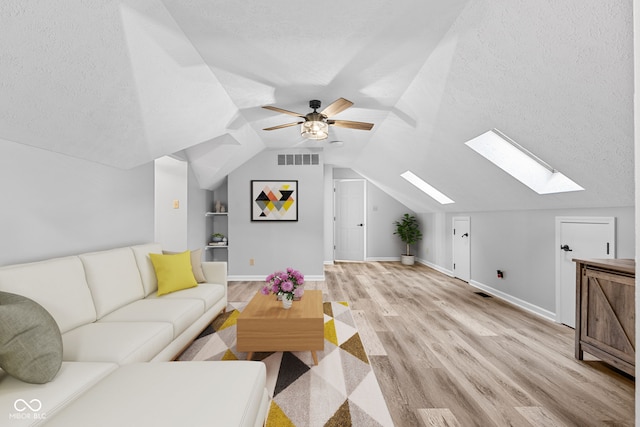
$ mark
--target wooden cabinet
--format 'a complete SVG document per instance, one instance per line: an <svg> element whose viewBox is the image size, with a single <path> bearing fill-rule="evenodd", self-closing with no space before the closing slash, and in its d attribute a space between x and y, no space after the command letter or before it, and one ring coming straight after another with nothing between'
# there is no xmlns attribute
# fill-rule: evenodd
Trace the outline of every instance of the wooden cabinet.
<svg viewBox="0 0 640 427"><path fill-rule="evenodd" d="M635 376L635 261L628 259L574 259L577 268L576 291L575 357L583 361L583 352L587 352L631 375Z"/></svg>

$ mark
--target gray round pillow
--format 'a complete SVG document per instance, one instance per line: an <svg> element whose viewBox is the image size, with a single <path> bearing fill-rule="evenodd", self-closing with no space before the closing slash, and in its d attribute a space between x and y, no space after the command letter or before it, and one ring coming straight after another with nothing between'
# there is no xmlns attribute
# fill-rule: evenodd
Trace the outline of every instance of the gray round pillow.
<svg viewBox="0 0 640 427"><path fill-rule="evenodd" d="M52 316L40 305L31 299L18 295L4 292L0 292L0 368L10 375L23 381L30 383L42 384L51 381L56 375L60 368L62 361L62 340L59 328Z"/></svg>

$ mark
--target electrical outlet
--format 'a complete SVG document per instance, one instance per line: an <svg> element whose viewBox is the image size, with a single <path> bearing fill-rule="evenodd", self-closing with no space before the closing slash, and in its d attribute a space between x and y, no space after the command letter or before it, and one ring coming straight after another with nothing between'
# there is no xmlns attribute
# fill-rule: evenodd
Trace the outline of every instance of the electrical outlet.
<svg viewBox="0 0 640 427"><path fill-rule="evenodd" d="M255 263L253 258L252 258L250 259L249 260L249 264L250 266L254 266Z"/></svg>

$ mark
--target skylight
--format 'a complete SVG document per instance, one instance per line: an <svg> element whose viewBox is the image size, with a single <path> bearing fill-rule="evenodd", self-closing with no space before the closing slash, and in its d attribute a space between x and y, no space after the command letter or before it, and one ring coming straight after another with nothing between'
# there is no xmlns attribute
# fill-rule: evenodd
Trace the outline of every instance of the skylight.
<svg viewBox="0 0 640 427"><path fill-rule="evenodd" d="M426 182L420 178L410 171L407 171L400 175L412 184L431 197L437 201L441 204L450 204L455 202Z"/></svg>
<svg viewBox="0 0 640 427"><path fill-rule="evenodd" d="M582 187L564 175L496 129L493 129L465 143L468 146L538 194L549 194L585 190Z"/></svg>

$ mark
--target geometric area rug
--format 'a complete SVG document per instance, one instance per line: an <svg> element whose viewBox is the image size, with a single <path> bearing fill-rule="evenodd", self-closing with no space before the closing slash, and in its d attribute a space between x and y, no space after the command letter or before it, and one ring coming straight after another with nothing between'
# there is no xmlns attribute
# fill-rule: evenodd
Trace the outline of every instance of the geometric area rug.
<svg viewBox="0 0 640 427"><path fill-rule="evenodd" d="M323 351L317 351L318 365L314 365L311 352L275 352L255 353L252 359L265 362L267 373L267 387L271 400L266 423L266 427L374 426L394 426L391 417L361 341L347 302L323 302L325 343ZM236 319L248 302L235 303L230 302L227 311L216 318L177 359L182 361L195 360L246 360L247 354L236 350Z"/></svg>

